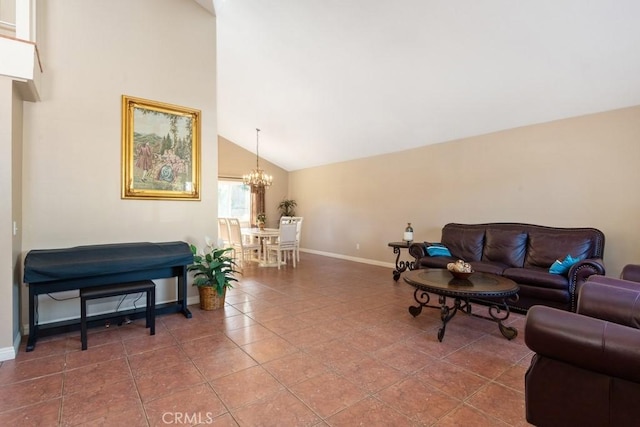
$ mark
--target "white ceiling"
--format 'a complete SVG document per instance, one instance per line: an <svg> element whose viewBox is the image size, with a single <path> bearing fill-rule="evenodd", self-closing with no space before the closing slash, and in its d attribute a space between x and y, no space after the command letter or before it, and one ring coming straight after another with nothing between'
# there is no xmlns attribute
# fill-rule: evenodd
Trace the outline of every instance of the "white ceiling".
<svg viewBox="0 0 640 427"><path fill-rule="evenodd" d="M214 0L217 21L218 134L255 153L256 127L260 128L260 156L289 171L401 150L510 128L640 104L640 0L392 0Z"/></svg>

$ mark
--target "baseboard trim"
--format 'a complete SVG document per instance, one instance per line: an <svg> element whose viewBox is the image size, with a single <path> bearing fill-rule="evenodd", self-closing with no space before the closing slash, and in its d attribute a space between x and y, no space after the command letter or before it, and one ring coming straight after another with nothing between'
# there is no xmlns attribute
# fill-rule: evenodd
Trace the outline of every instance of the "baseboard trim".
<svg viewBox="0 0 640 427"><path fill-rule="evenodd" d="M301 248L300 251L303 252L308 253L340 259L367 264L391 268L395 268L395 263L384 262L376 260L350 256L328 252L320 251L309 249L305 249Z"/></svg>
<svg viewBox="0 0 640 427"><path fill-rule="evenodd" d="M0 361L3 361L15 359L17 353L19 348L20 341L20 337L19 333L14 341L14 342L13 346L2 348L0 348Z"/></svg>

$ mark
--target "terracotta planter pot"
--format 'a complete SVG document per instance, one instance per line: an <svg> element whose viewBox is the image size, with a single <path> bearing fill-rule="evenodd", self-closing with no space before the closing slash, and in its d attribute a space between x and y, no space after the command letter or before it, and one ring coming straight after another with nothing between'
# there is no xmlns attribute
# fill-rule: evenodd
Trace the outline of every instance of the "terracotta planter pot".
<svg viewBox="0 0 640 427"><path fill-rule="evenodd" d="M226 293L226 287L224 290L222 295L218 295L216 288L212 287L199 286L200 306L201 309L206 311L215 310L223 307L224 305Z"/></svg>

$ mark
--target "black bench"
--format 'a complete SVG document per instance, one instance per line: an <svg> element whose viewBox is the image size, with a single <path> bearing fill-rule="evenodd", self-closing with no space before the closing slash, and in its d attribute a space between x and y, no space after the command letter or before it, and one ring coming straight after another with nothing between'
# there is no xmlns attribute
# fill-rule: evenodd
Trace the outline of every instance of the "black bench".
<svg viewBox="0 0 640 427"><path fill-rule="evenodd" d="M81 336L82 350L87 350L87 301L90 300L115 296L146 292L146 327L150 329L150 335L155 335L155 283L149 280L138 281L114 285L110 285L80 289L81 309Z"/></svg>

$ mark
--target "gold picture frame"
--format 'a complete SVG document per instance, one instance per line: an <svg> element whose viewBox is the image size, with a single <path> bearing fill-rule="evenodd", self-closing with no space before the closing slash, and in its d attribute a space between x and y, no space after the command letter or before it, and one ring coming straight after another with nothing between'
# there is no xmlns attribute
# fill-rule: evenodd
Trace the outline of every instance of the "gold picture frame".
<svg viewBox="0 0 640 427"><path fill-rule="evenodd" d="M122 199L178 200L200 200L200 138L201 114L200 110L123 95L122 97Z"/></svg>

